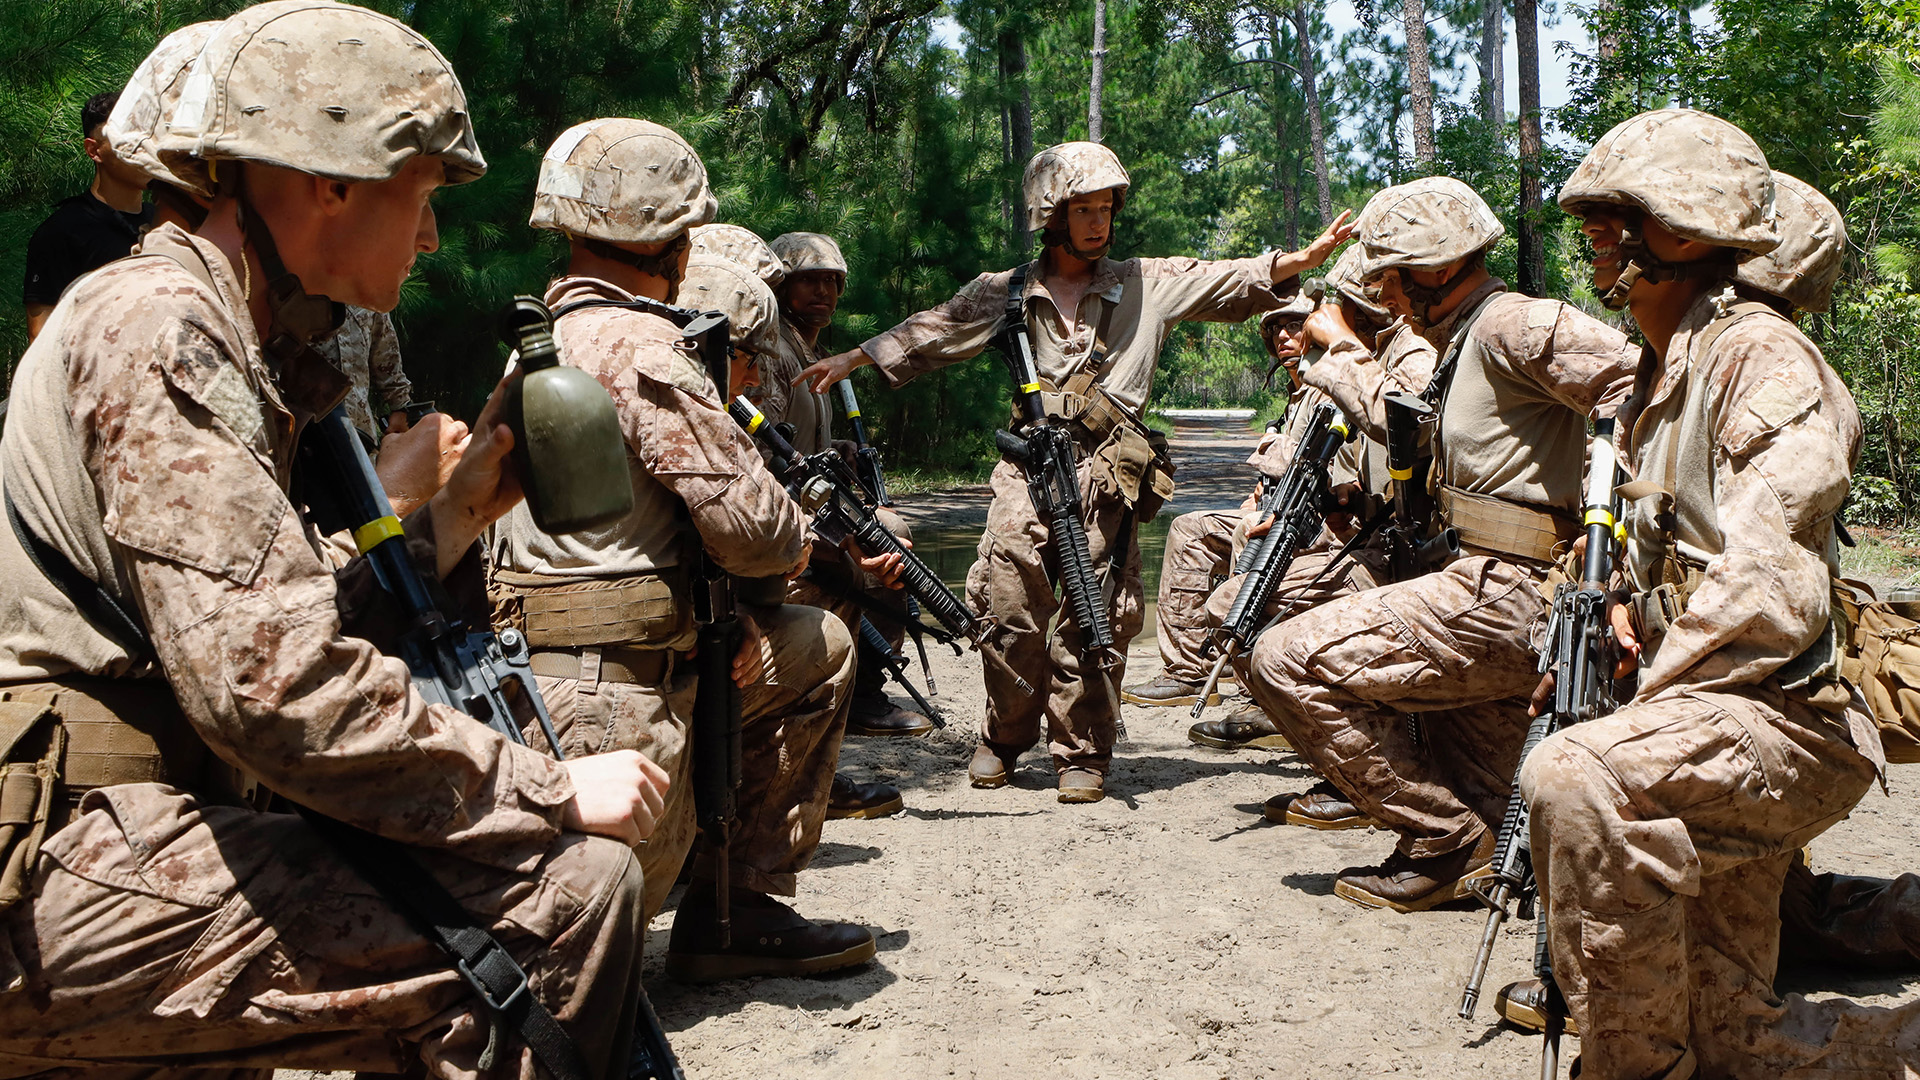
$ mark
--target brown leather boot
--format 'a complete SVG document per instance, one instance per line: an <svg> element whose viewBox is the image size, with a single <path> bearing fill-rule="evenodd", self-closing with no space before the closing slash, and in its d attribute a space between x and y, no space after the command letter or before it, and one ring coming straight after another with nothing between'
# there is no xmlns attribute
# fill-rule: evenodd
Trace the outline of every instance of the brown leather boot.
<svg viewBox="0 0 1920 1080"><path fill-rule="evenodd" d="M897 706L882 693L867 695L856 693L850 704L846 731L846 735L872 737L918 737L928 735L935 726L929 718L919 713Z"/></svg>
<svg viewBox="0 0 1920 1080"><path fill-rule="evenodd" d="M1514 1025L1532 1031L1544 1031L1546 1024L1547 997L1545 984L1539 978L1531 978L1508 984L1497 992L1494 1009L1501 1018ZM1564 1018L1565 1032L1578 1035L1578 1025L1570 1015Z"/></svg>
<svg viewBox="0 0 1920 1080"><path fill-rule="evenodd" d="M1191 726L1189 730L1190 741L1199 745L1231 751L1249 748L1292 750L1291 744L1264 710L1255 703L1235 710L1223 719L1202 721Z"/></svg>
<svg viewBox="0 0 1920 1080"><path fill-rule="evenodd" d="M1331 784L1323 780L1304 793L1282 793L1263 803L1263 816L1272 822L1329 831L1357 828L1378 827L1380 823L1355 806Z"/></svg>
<svg viewBox="0 0 1920 1080"><path fill-rule="evenodd" d="M1002 787L1007 784L1009 775L1017 759L1019 751L993 744L983 739L976 747L968 768L969 779L972 787L988 789Z"/></svg>
<svg viewBox="0 0 1920 1080"><path fill-rule="evenodd" d="M1122 689L1119 695L1123 701L1138 705L1153 707L1169 707L1190 706L1197 700L1203 684L1198 682L1188 682L1164 674L1151 682L1139 684ZM1217 692L1209 696L1207 703L1210 707L1219 703L1221 699Z"/></svg>
<svg viewBox="0 0 1920 1080"><path fill-rule="evenodd" d="M1425 910L1440 904L1471 896L1470 882L1489 875L1495 839L1491 833L1484 833L1477 844L1441 854L1415 858L1396 850L1382 866L1349 868L1336 880L1334 894L1365 907L1386 908L1405 913Z"/></svg>
<svg viewBox="0 0 1920 1080"><path fill-rule="evenodd" d="M904 801L900 791L892 785L877 782L861 783L842 773L836 773L832 782L826 815L828 820L849 819L870 819L891 815L903 809Z"/></svg>
<svg viewBox="0 0 1920 1080"><path fill-rule="evenodd" d="M815 975L871 961L877 950L874 938L866 928L850 923L813 923L770 896L743 889L731 890L731 945L724 950L719 947L714 883L695 881L682 898L674 919L666 961L668 975L683 982L703 982L751 977Z"/></svg>
<svg viewBox="0 0 1920 1080"><path fill-rule="evenodd" d="M1097 802L1104 798L1104 776L1092 770L1079 767L1069 767L1059 772L1057 800L1062 803L1088 803Z"/></svg>

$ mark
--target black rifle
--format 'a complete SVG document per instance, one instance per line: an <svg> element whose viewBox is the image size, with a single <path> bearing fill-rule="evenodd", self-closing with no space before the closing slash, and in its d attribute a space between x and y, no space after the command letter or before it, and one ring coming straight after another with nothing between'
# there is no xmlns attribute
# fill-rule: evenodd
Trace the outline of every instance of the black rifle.
<svg viewBox="0 0 1920 1080"><path fill-rule="evenodd" d="M1424 489L1427 462L1418 458L1418 438L1420 426L1434 418L1436 412L1420 397L1400 392L1386 394L1388 471L1392 485L1391 520L1381 531L1388 557L1389 576L1396 582L1418 577L1458 555L1458 532L1449 528L1430 538L1432 504Z"/></svg>
<svg viewBox="0 0 1920 1080"><path fill-rule="evenodd" d="M512 628L496 634L484 623L471 626L448 617L435 602L429 586L407 554L404 536L362 441L341 407L309 427L302 441L314 440L302 461L320 471L333 496L333 509L347 517L357 547L370 563L382 588L399 604L406 623L400 637L400 657L407 665L416 691L424 700L443 704L487 724L513 742L524 745L523 726L537 722L557 758L565 759L530 667L525 639ZM515 1025L537 1056L559 1080L589 1080L590 1072L574 1043L530 994L525 973L489 933L397 843L301 807L303 816L364 876L418 928L447 951L490 1012L495 1029ZM635 1080L681 1080L683 1074L650 1003L641 994L628 1075Z"/></svg>
<svg viewBox="0 0 1920 1080"><path fill-rule="evenodd" d="M906 676L906 658L893 650L886 638L868 618L861 616L858 621L858 631L863 657L870 654L880 663L894 681L906 691L923 713L938 727L947 727L944 717L919 691Z"/></svg>
<svg viewBox="0 0 1920 1080"><path fill-rule="evenodd" d="M1257 520L1266 520L1278 511L1283 488L1282 479L1263 475L1255 492ZM1256 549L1255 545L1248 544L1234 562L1233 572L1236 576L1252 571ZM1280 421L1271 421L1266 428L1267 433L1276 437L1282 434L1282 425Z"/></svg>
<svg viewBox="0 0 1920 1080"><path fill-rule="evenodd" d="M1005 430L995 432L996 446L1007 458L1023 466L1036 516L1047 526L1048 540L1057 568L1057 583L1073 621L1080 631L1083 657L1100 670L1114 718L1120 718L1119 699L1112 672L1124 659L1115 651L1108 606L1091 558L1076 467L1075 446L1069 430L1046 415L1022 298L1025 273L1020 269L1009 284L1004 331L997 343L1012 375L1020 434ZM1125 528L1115 542L1126 546Z"/></svg>
<svg viewBox="0 0 1920 1080"><path fill-rule="evenodd" d="M1330 507L1328 465L1351 435L1346 419L1337 407L1324 401L1316 406L1285 474L1277 484L1278 494L1270 530L1248 546L1253 553L1239 591L1222 625L1213 632L1213 644L1219 655L1191 715L1199 718L1224 669L1234 655L1251 646L1269 623L1264 610L1300 550L1319 533Z"/></svg>
<svg viewBox="0 0 1920 1080"><path fill-rule="evenodd" d="M1542 1077L1550 1080L1557 1072L1558 1041L1564 1027L1565 1005L1552 976L1544 904L1539 904L1529 839L1529 813L1520 791L1519 775L1528 755L1550 735L1571 725L1608 714L1617 707L1613 675L1620 653L1608 615L1606 584L1616 552L1613 492L1616 471L1611 419L1598 421L1589 452L1589 471L1584 518L1587 530L1581 581L1557 585L1538 664L1539 672L1554 679L1552 706L1535 717L1526 736L1492 862L1493 874L1473 887L1491 911L1458 1012L1462 1018L1473 1017L1494 945L1512 902L1521 919L1538 909L1534 970L1544 983L1548 1002Z"/></svg>
<svg viewBox="0 0 1920 1080"><path fill-rule="evenodd" d="M798 503L813 516L813 529L823 540L837 548L849 538L870 557L892 554L900 556L900 584L908 595L956 636L976 642L985 630L982 622L945 584L931 568L893 535L861 497L858 481L839 453L829 450L803 457L745 396L739 396L727 408L735 420L750 436L764 440L772 451L774 470Z"/></svg>
<svg viewBox="0 0 1920 1080"><path fill-rule="evenodd" d="M843 379L835 383L844 413L851 425L856 445L856 469L861 486L868 496L870 505L889 507L894 505L886 484L880 453L870 442L851 380Z"/></svg>

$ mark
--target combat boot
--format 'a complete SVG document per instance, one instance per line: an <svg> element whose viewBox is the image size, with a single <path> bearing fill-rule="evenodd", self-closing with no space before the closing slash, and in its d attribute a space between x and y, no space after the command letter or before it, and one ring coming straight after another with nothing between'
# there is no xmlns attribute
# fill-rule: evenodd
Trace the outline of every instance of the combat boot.
<svg viewBox="0 0 1920 1080"><path fill-rule="evenodd" d="M1021 751L983 740L976 747L968 768L969 779L972 787L989 789L1002 787L1007 784L1010 773Z"/></svg>
<svg viewBox="0 0 1920 1080"><path fill-rule="evenodd" d="M845 819L871 819L891 815L903 809L904 801L900 791L892 785L877 782L858 783L845 773L835 773L827 806L826 818L830 820Z"/></svg>
<svg viewBox="0 0 1920 1080"><path fill-rule="evenodd" d="M1202 683L1185 681L1164 674L1153 681L1122 689L1120 696L1123 701L1138 705L1153 707L1170 707L1189 706L1195 703L1203 687ZM1208 706L1219 705L1221 698L1217 692L1209 695L1207 702Z"/></svg>
<svg viewBox="0 0 1920 1080"><path fill-rule="evenodd" d="M1304 793L1284 793L1267 800L1263 806L1263 814L1269 821L1327 831L1374 827L1381 827L1381 823L1354 805L1330 783L1323 780Z"/></svg>
<svg viewBox="0 0 1920 1080"><path fill-rule="evenodd" d="M1336 879L1334 894L1362 906L1389 909L1404 913L1425 910L1447 902L1472 896L1470 882L1490 875L1495 839L1491 832L1483 833L1476 844L1443 854L1414 858L1396 850L1382 866L1348 868Z"/></svg>
<svg viewBox="0 0 1920 1080"><path fill-rule="evenodd" d="M857 691L850 702L846 731L846 735L873 737L917 737L927 735L935 726L929 718L919 713L897 706L881 692L864 693Z"/></svg>
<svg viewBox="0 0 1920 1080"><path fill-rule="evenodd" d="M720 949L714 884L710 881L694 881L682 897L673 924L666 960L667 974L682 982L706 982L740 978L814 975L866 963L876 955L876 942L868 929L851 923L811 922L770 896L740 888L731 889L729 948Z"/></svg>
<svg viewBox="0 0 1920 1080"><path fill-rule="evenodd" d="M1189 740L1196 744L1231 751L1249 748L1292 750L1291 744L1264 710L1255 703L1232 711L1225 719L1203 721L1190 726Z"/></svg>
<svg viewBox="0 0 1920 1080"><path fill-rule="evenodd" d="M1057 800L1062 803L1087 803L1098 802L1104 798L1104 775L1082 767L1069 767L1059 772Z"/></svg>
<svg viewBox="0 0 1920 1080"><path fill-rule="evenodd" d="M1547 1015L1547 996L1545 984L1537 977L1508 984L1498 991L1495 1001L1495 1011L1501 1018L1514 1025L1532 1031L1545 1031ZM1569 1034L1578 1034L1578 1025L1570 1015L1564 1018L1564 1030Z"/></svg>

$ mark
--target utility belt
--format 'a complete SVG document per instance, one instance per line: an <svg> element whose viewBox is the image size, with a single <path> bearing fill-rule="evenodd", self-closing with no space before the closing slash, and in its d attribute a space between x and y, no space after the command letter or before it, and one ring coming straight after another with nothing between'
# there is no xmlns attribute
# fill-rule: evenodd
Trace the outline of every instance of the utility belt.
<svg viewBox="0 0 1920 1080"><path fill-rule="evenodd" d="M656 572L612 578L582 578L494 570L489 584L495 625L517 628L528 640L530 669L538 676L580 680L587 694L602 682L656 687L667 683L695 637L687 572L673 567Z"/></svg>
<svg viewBox="0 0 1920 1080"><path fill-rule="evenodd" d="M1478 548L1519 559L1545 563L1554 560L1556 546L1577 539L1581 531L1577 518L1573 514L1547 510L1495 496L1467 492L1447 485L1439 485L1437 492L1440 514L1445 525L1457 530L1461 546Z"/></svg>
<svg viewBox="0 0 1920 1080"><path fill-rule="evenodd" d="M1165 435L1148 427L1095 382L1094 374L1082 373L1072 377L1061 387L1042 379L1042 407L1048 419L1062 423L1071 434L1080 454L1092 461L1091 479L1095 488L1121 499L1126 505L1138 508L1138 520L1149 520L1175 491L1174 467ZM1017 432L1021 422L1017 414L1009 425Z"/></svg>
<svg viewBox="0 0 1920 1080"><path fill-rule="evenodd" d="M163 783L213 799L264 808L272 794L213 755L185 717L165 680L66 676L57 679L0 685L0 910L21 899L30 881L41 841L73 821L83 795L97 788L136 783Z"/></svg>

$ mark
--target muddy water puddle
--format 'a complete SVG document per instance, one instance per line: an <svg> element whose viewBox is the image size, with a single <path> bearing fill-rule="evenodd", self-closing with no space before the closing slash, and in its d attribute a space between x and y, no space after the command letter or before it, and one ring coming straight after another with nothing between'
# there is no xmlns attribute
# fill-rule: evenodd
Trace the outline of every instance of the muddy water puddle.
<svg viewBox="0 0 1920 1080"><path fill-rule="evenodd" d="M967 572L976 558L982 527L977 525L917 528L913 535L914 549L955 593L964 599ZM1139 540L1142 556L1143 589L1146 603L1145 623L1135 643L1151 643L1155 637L1156 596L1166 538L1173 514L1163 512L1139 529Z"/></svg>

